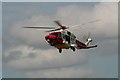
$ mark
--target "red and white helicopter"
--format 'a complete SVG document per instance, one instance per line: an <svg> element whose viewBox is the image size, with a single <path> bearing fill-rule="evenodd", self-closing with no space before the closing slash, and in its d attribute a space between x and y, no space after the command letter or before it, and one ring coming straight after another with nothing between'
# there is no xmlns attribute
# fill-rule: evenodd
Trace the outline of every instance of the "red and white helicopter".
<svg viewBox="0 0 120 80"><path fill-rule="evenodd" d="M50 33L49 34L45 36L46 41L50 44L49 45L56 47L59 51L60 54L62 51L62 49L72 49L74 51L77 49L88 49L97 47L97 45L90 45L91 41L92 43L92 38L91 40L90 35L88 36L85 43L82 42L76 39L76 36L74 34L67 30L69 27L64 26L58 21L53 21L61 28L57 28L57 29L54 27L34 27L36 26L32 27L25 27L23 28L28 28L43 29L53 29L51 30L45 31ZM97 22L95 21L90 21L92 22L88 22L90 23ZM80 24L83 25L85 24Z"/></svg>

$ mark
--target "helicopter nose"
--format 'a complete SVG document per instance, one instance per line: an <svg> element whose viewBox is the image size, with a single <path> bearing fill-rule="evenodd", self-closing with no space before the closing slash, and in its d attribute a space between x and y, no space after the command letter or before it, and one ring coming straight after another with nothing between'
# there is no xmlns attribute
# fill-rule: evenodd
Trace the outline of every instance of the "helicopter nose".
<svg viewBox="0 0 120 80"><path fill-rule="evenodd" d="M56 36L54 35L49 35L49 39L56 39Z"/></svg>
<svg viewBox="0 0 120 80"><path fill-rule="evenodd" d="M47 39L56 39L56 36L54 35L48 35L44 37Z"/></svg>

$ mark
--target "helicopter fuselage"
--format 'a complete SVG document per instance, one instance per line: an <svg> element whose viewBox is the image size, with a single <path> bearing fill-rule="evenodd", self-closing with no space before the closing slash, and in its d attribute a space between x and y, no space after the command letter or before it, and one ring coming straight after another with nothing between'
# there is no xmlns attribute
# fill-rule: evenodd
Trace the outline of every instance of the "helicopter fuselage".
<svg viewBox="0 0 120 80"><path fill-rule="evenodd" d="M52 46L53 46L59 49L61 48L62 49L69 49L70 48L70 44L64 43L64 41L62 37L62 32L54 32L50 33L50 34L45 36L46 41Z"/></svg>
<svg viewBox="0 0 120 80"><path fill-rule="evenodd" d="M34 29L32 28L39 29L51 29L53 30L49 30L45 32L51 32L49 34L45 36L46 41L50 44L49 45L56 47L59 51L60 54L62 51L62 49L69 49L69 48L73 50L74 52L76 48L77 49L87 49L97 47L97 45L91 45L89 44L93 41L92 40L89 35L86 39L86 42L84 43L76 39L76 36L74 34L67 30L69 27L62 25L59 21L55 20L57 21L53 21L61 28L50 27L46 27L48 26L44 27L40 26L42 27L33 26L35 27L23 27L26 28L30 28ZM89 23L91 23L90 21Z"/></svg>

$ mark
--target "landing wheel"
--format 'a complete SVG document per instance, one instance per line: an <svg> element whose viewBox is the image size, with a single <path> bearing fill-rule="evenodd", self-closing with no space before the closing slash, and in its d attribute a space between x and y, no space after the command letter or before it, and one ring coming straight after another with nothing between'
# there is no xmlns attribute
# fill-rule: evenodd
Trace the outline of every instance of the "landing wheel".
<svg viewBox="0 0 120 80"><path fill-rule="evenodd" d="M75 48L71 46L71 48L74 52L75 50Z"/></svg>
<svg viewBox="0 0 120 80"><path fill-rule="evenodd" d="M62 51L61 47L59 50L59 53L63 52Z"/></svg>
<svg viewBox="0 0 120 80"><path fill-rule="evenodd" d="M75 48L71 49L74 51L75 51Z"/></svg>

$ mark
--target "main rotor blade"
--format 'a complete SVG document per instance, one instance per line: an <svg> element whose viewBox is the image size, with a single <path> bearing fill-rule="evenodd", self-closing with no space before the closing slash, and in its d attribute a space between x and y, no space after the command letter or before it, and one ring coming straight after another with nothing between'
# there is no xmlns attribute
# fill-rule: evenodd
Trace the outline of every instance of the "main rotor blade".
<svg viewBox="0 0 120 80"><path fill-rule="evenodd" d="M91 37L91 32L88 32L87 35L83 35L83 40L86 41Z"/></svg>
<svg viewBox="0 0 120 80"><path fill-rule="evenodd" d="M88 40L90 38L91 34L91 32L89 32L87 38Z"/></svg>
<svg viewBox="0 0 120 80"><path fill-rule="evenodd" d="M59 28L55 29L46 31L47 32L49 32L61 30L61 28Z"/></svg>
<svg viewBox="0 0 120 80"><path fill-rule="evenodd" d="M53 21L63 29L67 29L67 27L62 25L57 19L56 21Z"/></svg>
<svg viewBox="0 0 120 80"><path fill-rule="evenodd" d="M33 26L35 27L22 27L25 28L30 28L41 29L55 29L55 27L37 27Z"/></svg>
<svg viewBox="0 0 120 80"><path fill-rule="evenodd" d="M63 25L59 22L61 21L55 20L57 21L53 21L58 25L61 26Z"/></svg>
<svg viewBox="0 0 120 80"><path fill-rule="evenodd" d="M100 19L96 20L95 20L84 23L72 26L70 27L75 27L82 26L87 24L94 23L100 21Z"/></svg>

